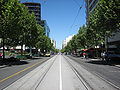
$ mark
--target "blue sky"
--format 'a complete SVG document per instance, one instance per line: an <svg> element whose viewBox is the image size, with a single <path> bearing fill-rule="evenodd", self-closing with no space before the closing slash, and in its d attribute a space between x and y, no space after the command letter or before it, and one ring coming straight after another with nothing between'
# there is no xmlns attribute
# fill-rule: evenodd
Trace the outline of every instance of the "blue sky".
<svg viewBox="0 0 120 90"><path fill-rule="evenodd" d="M59 50L62 46L62 41L66 39L65 38L69 36L77 33L79 29L79 27L81 27L84 23L85 25L86 20L85 5L85 4L84 0L25 0L26 1L31 1L41 3L41 11L42 17L40 17L44 20L46 20L51 31L50 34L50 38L54 39L55 41L56 39L56 48L59 48ZM83 5L76 19L75 21L75 18L76 16L80 7L82 6L80 5ZM21 0L23 1L25 1L23 0ZM84 1L84 5L83 3Z"/></svg>

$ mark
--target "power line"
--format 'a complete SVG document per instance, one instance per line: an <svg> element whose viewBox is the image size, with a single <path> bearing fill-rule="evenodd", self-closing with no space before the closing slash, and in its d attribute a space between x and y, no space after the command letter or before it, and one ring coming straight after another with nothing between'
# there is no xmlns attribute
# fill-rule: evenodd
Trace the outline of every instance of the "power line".
<svg viewBox="0 0 120 90"><path fill-rule="evenodd" d="M71 28L72 28L77 18L82 7L80 7L76 16L71 26Z"/></svg>
<svg viewBox="0 0 120 90"><path fill-rule="evenodd" d="M73 0L79 7L80 5L76 0Z"/></svg>
<svg viewBox="0 0 120 90"><path fill-rule="evenodd" d="M81 6L79 5L80 6L78 10L77 14L70 28L70 30L73 26L80 12L80 11L82 8L84 4L84 0L83 1ZM72 0L77 3L78 6L78 2L76 0Z"/></svg>

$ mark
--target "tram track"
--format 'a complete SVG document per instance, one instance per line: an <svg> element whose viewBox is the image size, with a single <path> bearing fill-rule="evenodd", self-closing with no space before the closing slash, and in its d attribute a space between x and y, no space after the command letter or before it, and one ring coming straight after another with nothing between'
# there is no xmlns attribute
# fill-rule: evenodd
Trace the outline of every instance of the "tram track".
<svg viewBox="0 0 120 90"><path fill-rule="evenodd" d="M40 83L36 84L35 88L31 89L32 90L37 90L38 86L40 85L42 81L45 77L48 72L54 63L56 59L58 57L57 55L51 64L43 74L43 76L39 78L42 78L37 80L39 80L39 82Z"/></svg>
<svg viewBox="0 0 120 90"><path fill-rule="evenodd" d="M82 81L82 83L86 89L87 90L93 90L93 89L82 76L81 74L80 76L80 74L76 69L71 63L65 56L63 56L67 62L70 66L73 71L80 81L81 83Z"/></svg>
<svg viewBox="0 0 120 90"><path fill-rule="evenodd" d="M93 73L88 70L82 65L63 55L57 55L55 56L39 66L29 73L24 76L7 87L3 90L120 90L120 89L113 84L107 82L100 77L101 76L97 74L97 75Z"/></svg>
<svg viewBox="0 0 120 90"><path fill-rule="evenodd" d="M77 69L74 64L69 60L68 61L68 57L64 56L63 56L71 67L74 72L75 72L78 77L78 79L79 77L82 82L83 80L83 83L85 86L87 90L90 90L88 89L92 90L96 90L96 89L92 87L90 83L89 84L87 79L86 81L87 76L86 78L84 77L83 76L79 70L78 71L78 67ZM100 79L104 82L105 82L114 88L113 90L120 90L120 88L111 82L102 77L101 75L95 72L91 72L91 74L92 74ZM82 68L86 70L88 69L85 69L85 67L81 65L80 65ZM107 90L105 89L104 89L102 90ZM70 59L70 58L69 57L69 59ZM89 72L90 71L88 71L88 72Z"/></svg>
<svg viewBox="0 0 120 90"><path fill-rule="evenodd" d="M16 81L5 88L1 90L36 90L36 89L42 81L51 67L52 66L54 62L57 57L57 56L54 57L50 59L50 60L46 60L48 61L44 63L43 64L36 68L36 70L34 70L22 77ZM51 61L50 61L51 59L53 60ZM33 80L34 83L32 83ZM29 83L29 87L28 85ZM36 79L33 79L34 78Z"/></svg>

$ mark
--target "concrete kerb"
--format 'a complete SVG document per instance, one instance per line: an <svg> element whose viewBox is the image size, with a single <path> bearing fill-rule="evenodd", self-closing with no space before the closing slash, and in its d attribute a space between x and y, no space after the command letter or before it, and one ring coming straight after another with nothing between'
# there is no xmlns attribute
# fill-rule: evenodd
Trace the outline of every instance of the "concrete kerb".
<svg viewBox="0 0 120 90"><path fill-rule="evenodd" d="M120 65L114 65L119 68L120 68Z"/></svg>
<svg viewBox="0 0 120 90"><path fill-rule="evenodd" d="M96 61L100 60L103 61L100 59L93 59L89 58L89 60ZM116 67L120 68L120 65L113 65Z"/></svg>
<svg viewBox="0 0 120 90"><path fill-rule="evenodd" d="M8 66L9 65L2 65L1 67L0 65L0 69Z"/></svg>

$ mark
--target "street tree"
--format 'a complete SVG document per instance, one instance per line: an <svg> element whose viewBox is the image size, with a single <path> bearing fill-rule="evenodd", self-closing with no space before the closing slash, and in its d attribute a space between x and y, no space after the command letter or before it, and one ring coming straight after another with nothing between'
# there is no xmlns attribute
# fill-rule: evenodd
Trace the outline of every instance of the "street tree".
<svg viewBox="0 0 120 90"><path fill-rule="evenodd" d="M120 30L120 21L119 19L120 15L119 13L120 9L119 5L120 6L119 0L99 0L99 1L96 7L93 12L90 13L89 19L88 22L89 20L88 26L94 33L92 34L96 35L93 37L96 38L96 44L97 42L97 41L102 42L104 42L106 34L106 32L108 32L110 33L107 33L107 36L112 36L110 35L114 32L116 32Z"/></svg>
<svg viewBox="0 0 120 90"><path fill-rule="evenodd" d="M41 52L45 54L46 52L50 52L50 51L52 48L52 44L50 38L45 35L41 35L43 36L39 36L38 41L36 45L36 47L40 49L41 51Z"/></svg>

